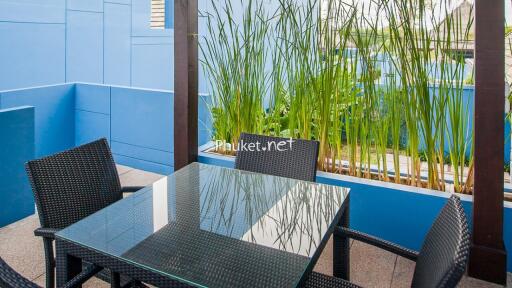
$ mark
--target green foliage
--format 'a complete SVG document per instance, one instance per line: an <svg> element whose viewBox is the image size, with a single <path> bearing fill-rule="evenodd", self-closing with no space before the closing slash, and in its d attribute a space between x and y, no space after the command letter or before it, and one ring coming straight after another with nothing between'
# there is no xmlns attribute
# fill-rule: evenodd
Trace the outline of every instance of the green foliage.
<svg viewBox="0 0 512 288"><path fill-rule="evenodd" d="M214 138L234 144L241 132L248 132L318 140L320 144L318 167L322 170L400 183L445 190L444 164L450 163L456 172L456 192L469 192L464 175L464 167L472 162L468 155L472 127L468 127L469 106L463 101L464 69L465 63L460 54L452 52L452 44L468 38L471 22L463 28L461 15L450 14L439 24L433 13L424 13L434 5L429 1L388 0L372 1L372 7L362 5L340 5L340 1L327 1L325 11L320 10L319 0L279 0L278 11L266 11L262 0L241 1L246 10L238 24L229 0L213 0L212 4L215 12L207 17L209 34L201 43L204 65L211 82L213 103L211 109L214 120ZM408 174L406 180L388 174L388 161L393 163L395 175ZM422 161L427 163L428 181L424 181L420 175ZM431 94L432 78L436 78L435 96ZM388 69L382 65L382 57L392 66ZM407 157L407 171L401 171L401 166ZM371 17L364 15L367 10L377 11ZM375 163L378 171L374 176Z"/></svg>
<svg viewBox="0 0 512 288"><path fill-rule="evenodd" d="M511 34L512 34L512 26L507 26L505 29L505 35L507 36Z"/></svg>
<svg viewBox="0 0 512 288"><path fill-rule="evenodd" d="M215 39L209 38L204 38L204 45L200 46L203 57L203 64L213 87L212 98L212 111L214 134L214 138L224 140L229 143L235 144L241 132L262 133L265 115L263 108L263 100L266 94L268 80L265 75L266 48L269 23L262 4L252 0L246 1L246 9L242 17L242 23L238 23L234 18L231 1L225 0L222 7L218 7L219 2L212 2L213 14L207 16L207 27L209 35L216 35Z"/></svg>

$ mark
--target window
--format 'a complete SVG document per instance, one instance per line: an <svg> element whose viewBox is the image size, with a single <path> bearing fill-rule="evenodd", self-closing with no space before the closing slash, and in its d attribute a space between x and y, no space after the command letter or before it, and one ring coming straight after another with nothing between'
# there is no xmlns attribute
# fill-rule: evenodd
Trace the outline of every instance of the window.
<svg viewBox="0 0 512 288"><path fill-rule="evenodd" d="M168 29L173 28L173 15L174 11L173 10L174 0L151 0L151 18L150 22L152 29Z"/></svg>

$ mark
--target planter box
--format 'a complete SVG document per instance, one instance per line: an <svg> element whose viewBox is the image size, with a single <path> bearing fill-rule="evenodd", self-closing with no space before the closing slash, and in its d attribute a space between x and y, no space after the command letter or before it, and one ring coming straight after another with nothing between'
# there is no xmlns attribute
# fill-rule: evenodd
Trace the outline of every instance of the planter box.
<svg viewBox="0 0 512 288"><path fill-rule="evenodd" d="M432 223L444 204L450 193L398 184L384 182L318 171L317 182L351 188L350 227L365 232L399 244L411 249L418 250L421 246L424 238ZM234 157L202 152L209 148L212 144L206 144L199 149L199 162L213 165L234 168ZM508 251L512 251L512 203L505 202L504 242ZM471 226L472 220L472 195L460 195ZM512 257L508 256L507 270L512 273Z"/></svg>

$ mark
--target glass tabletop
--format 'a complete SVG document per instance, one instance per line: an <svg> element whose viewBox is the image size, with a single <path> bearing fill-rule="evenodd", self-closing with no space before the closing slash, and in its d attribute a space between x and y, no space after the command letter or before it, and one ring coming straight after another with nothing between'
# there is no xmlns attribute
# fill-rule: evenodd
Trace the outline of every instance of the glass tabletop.
<svg viewBox="0 0 512 288"><path fill-rule="evenodd" d="M348 195L349 190L345 188L261 174L197 163L193 163L139 191L60 231L56 237L90 248L197 287L296 287L322 241L327 241L327 233L339 216L340 209Z"/></svg>

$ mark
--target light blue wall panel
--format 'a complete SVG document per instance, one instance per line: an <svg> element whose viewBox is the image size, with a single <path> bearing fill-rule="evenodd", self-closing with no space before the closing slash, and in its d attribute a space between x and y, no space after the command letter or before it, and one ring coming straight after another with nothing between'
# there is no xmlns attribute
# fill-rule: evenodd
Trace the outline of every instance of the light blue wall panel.
<svg viewBox="0 0 512 288"><path fill-rule="evenodd" d="M199 129L198 132L198 140L199 146L203 145L211 141L211 130L201 129Z"/></svg>
<svg viewBox="0 0 512 288"><path fill-rule="evenodd" d="M200 49L198 55L200 61L199 65L198 78L199 87L198 88L199 93L203 93L207 94L210 90L210 84L205 74L205 70L200 62L204 60L204 58L202 54ZM200 36L199 41L199 45L205 45L205 42L203 38L208 32L207 23L207 17L198 17L198 32ZM200 15L206 15L207 12L210 11L209 4L210 1L201 0L199 4ZM206 3L200 3L202 2L208 2Z"/></svg>
<svg viewBox="0 0 512 288"><path fill-rule="evenodd" d="M111 133L112 141L133 145L166 152L173 152L173 94L170 92L112 87L111 94Z"/></svg>
<svg viewBox="0 0 512 288"><path fill-rule="evenodd" d="M131 7L131 1L133 0L105 0L105 3L110 3L121 4L130 5Z"/></svg>
<svg viewBox="0 0 512 288"><path fill-rule="evenodd" d="M91 142L100 138L106 138L110 143L110 116L105 114L84 111L80 110L75 110L75 144L76 146Z"/></svg>
<svg viewBox="0 0 512 288"><path fill-rule="evenodd" d="M174 27L174 0L165 0L165 28L168 29L173 29Z"/></svg>
<svg viewBox="0 0 512 288"><path fill-rule="evenodd" d="M173 166L168 166L152 162L142 160L124 156L113 153L114 159L116 163L127 166L147 171L164 175L168 175L172 173L174 169Z"/></svg>
<svg viewBox="0 0 512 288"><path fill-rule="evenodd" d="M65 23L65 0L0 0L0 21L19 22L44 23Z"/></svg>
<svg viewBox="0 0 512 288"><path fill-rule="evenodd" d="M198 102L198 130L199 128L198 141L200 146L205 144L211 140L212 120L209 110L209 105L211 105L211 97L207 95L201 95Z"/></svg>
<svg viewBox="0 0 512 288"><path fill-rule="evenodd" d="M133 36L132 39L132 44L135 45L164 45L162 44L168 45L172 45L173 43L173 37L171 36L163 36L159 37L147 36Z"/></svg>
<svg viewBox="0 0 512 288"><path fill-rule="evenodd" d="M40 157L56 153L73 147L75 139L74 118L75 105L74 88L74 84L67 84L63 85L51 86L28 89L2 92L1 104L3 109L26 105L35 106L35 147L36 157Z"/></svg>
<svg viewBox="0 0 512 288"><path fill-rule="evenodd" d="M46 24L16 23L0 22L0 90L20 88L44 85L51 83L63 83L65 80L65 71L64 67L65 59L65 43L64 39L65 31L65 25L61 24Z"/></svg>
<svg viewBox="0 0 512 288"><path fill-rule="evenodd" d="M34 213L34 201L24 167L24 163L34 158L34 111L33 107L19 107L14 109L0 110L0 133L1 137L0 146L0 201L1 205L0 214L0 227L4 226L30 215Z"/></svg>
<svg viewBox="0 0 512 288"><path fill-rule="evenodd" d="M170 44L138 44L132 46L132 86L137 87L172 90L174 89L174 64L173 46Z"/></svg>
<svg viewBox="0 0 512 288"><path fill-rule="evenodd" d="M66 69L67 73L66 82L80 82L103 83L103 13L87 12L68 11L67 16L67 30Z"/></svg>
<svg viewBox="0 0 512 288"><path fill-rule="evenodd" d="M131 68L130 62L131 60L131 7L128 5L105 3L104 19L105 23L105 44L104 42L105 47L104 54L105 54L104 71L105 75L104 82L108 84L121 85L130 86Z"/></svg>
<svg viewBox="0 0 512 288"><path fill-rule="evenodd" d="M112 141L111 144L112 149L116 154L147 161L169 166L173 166L173 153L158 150L150 149L138 146L131 145L114 141Z"/></svg>
<svg viewBox="0 0 512 288"><path fill-rule="evenodd" d="M75 109L81 110L100 113L105 114L110 114L110 86L106 86L98 85L77 83L75 87L75 98L76 104Z"/></svg>
<svg viewBox="0 0 512 288"><path fill-rule="evenodd" d="M103 12L103 0L67 0L67 9L70 10L90 11L99 12Z"/></svg>

